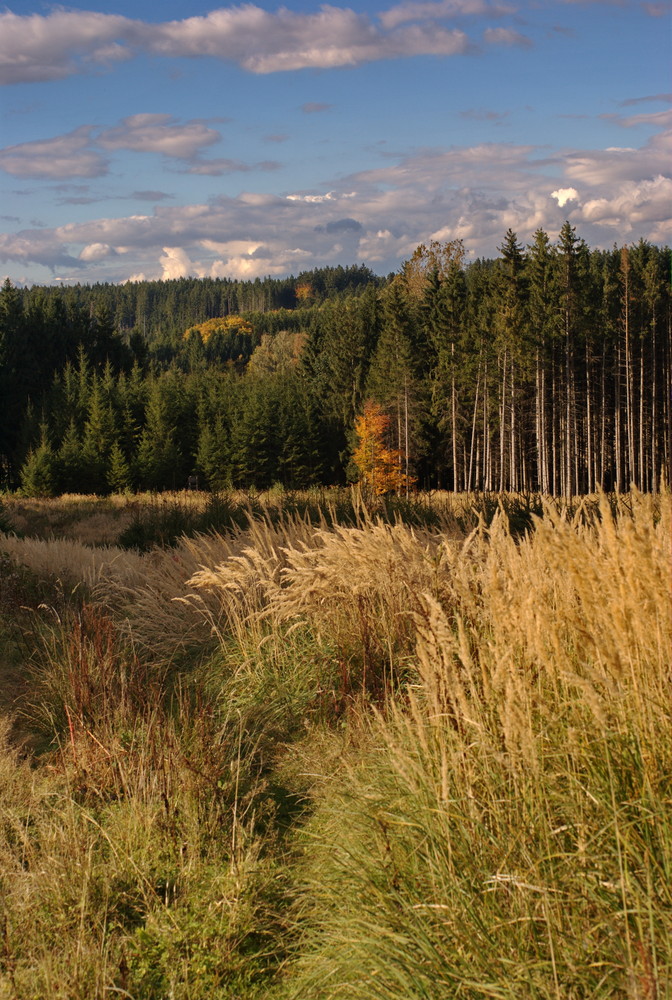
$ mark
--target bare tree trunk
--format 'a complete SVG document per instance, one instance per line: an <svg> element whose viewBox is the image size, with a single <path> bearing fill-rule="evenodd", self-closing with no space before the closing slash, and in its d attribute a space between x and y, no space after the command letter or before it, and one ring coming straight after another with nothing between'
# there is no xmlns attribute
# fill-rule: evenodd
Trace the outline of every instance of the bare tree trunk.
<svg viewBox="0 0 672 1000"><path fill-rule="evenodd" d="M517 428L515 402L515 370L513 360L510 369L510 487L514 492L519 490L519 473L516 450L516 436Z"/></svg>
<svg viewBox="0 0 672 1000"><path fill-rule="evenodd" d="M656 326L655 315L654 313L652 333L652 397L651 420L650 468L651 472L651 486L652 492L656 493L658 488L658 460L657 451L658 447L657 408L657 373L658 367Z"/></svg>
<svg viewBox="0 0 672 1000"><path fill-rule="evenodd" d="M558 495L559 480L558 477L558 469L559 459L558 455L557 410L556 400L557 392L556 377L555 354L555 348L553 348L553 354L551 378L551 429L552 439L551 443L552 455L552 489L553 495Z"/></svg>
<svg viewBox="0 0 672 1000"><path fill-rule="evenodd" d="M409 425L408 402L408 376L405 374L404 381L404 440L406 487L406 497L408 500L409 494Z"/></svg>
<svg viewBox="0 0 672 1000"><path fill-rule="evenodd" d="M599 473L597 479L598 486L603 489L604 485L606 458L605 452L606 446L606 358L604 348L602 354L600 394L600 405L601 409L600 424L600 456Z"/></svg>
<svg viewBox="0 0 672 1000"><path fill-rule="evenodd" d="M591 494L594 490L593 463L593 444L592 391L591 368L591 360L587 339L586 341L586 442L587 448L586 452L587 470L587 492Z"/></svg>
<svg viewBox="0 0 672 1000"><path fill-rule="evenodd" d="M645 466L645 453L644 440L645 434L644 391L644 371L645 351L644 338L640 339L640 365L639 394L639 436L638 473L640 489L645 490L647 489Z"/></svg>
<svg viewBox="0 0 672 1000"><path fill-rule="evenodd" d="M635 477L634 443L633 390L632 365L630 335L630 311L629 306L630 284L629 280L630 270L629 252L625 246L621 252L621 272L624 280L623 301L623 316L625 340L625 378L626 400L626 456L627 460L626 477L626 483L628 487Z"/></svg>
<svg viewBox="0 0 672 1000"><path fill-rule="evenodd" d="M545 380L546 374L538 348L536 356L536 397L535 401L536 409L537 464L537 479L539 487L543 493L549 493L549 480L548 457L546 434L546 405ZM545 357L545 345L542 341L542 352Z"/></svg>
<svg viewBox="0 0 672 1000"><path fill-rule="evenodd" d="M476 426L480 385L481 359L479 355L479 360L477 374L477 379L473 412L472 421L468 476L467 485L467 492L472 491L472 476L474 464L474 452L476 432Z"/></svg>
<svg viewBox="0 0 672 1000"><path fill-rule="evenodd" d="M484 374L484 391L483 414L483 432L484 436L483 449L483 460L484 464L483 473L483 479L484 489L488 491L492 490L492 468L491 441L489 419L488 411L489 407L489 401L487 361L486 360Z"/></svg>
<svg viewBox="0 0 672 1000"><path fill-rule="evenodd" d="M566 352L565 365L565 378L566 382L564 442L565 450L565 477L563 493L567 498L572 497L572 376L571 331L569 309L565 310L565 348Z"/></svg>
<svg viewBox="0 0 672 1000"><path fill-rule="evenodd" d="M456 406L457 408L454 363L454 343L451 343L451 413L452 435L453 473L453 486L454 492L459 492L459 480L457 450L457 421Z"/></svg>
<svg viewBox="0 0 672 1000"><path fill-rule="evenodd" d="M672 487L672 359L672 317L669 317L668 322L665 356L665 374L664 378L665 390L663 397L663 431L664 435L663 446L663 461L667 467L665 473L667 488Z"/></svg>
<svg viewBox="0 0 672 1000"><path fill-rule="evenodd" d="M499 442L499 488L500 492L504 491L508 485L506 474L506 457L507 453L506 446L507 442L506 427L506 383L507 355L505 351L503 362L502 380L500 400L500 427L499 431L500 435Z"/></svg>
<svg viewBox="0 0 672 1000"><path fill-rule="evenodd" d="M616 488L617 492L621 492L623 485L622 454L621 429L621 345L619 340L617 352L615 379L614 408L614 434L615 468Z"/></svg>

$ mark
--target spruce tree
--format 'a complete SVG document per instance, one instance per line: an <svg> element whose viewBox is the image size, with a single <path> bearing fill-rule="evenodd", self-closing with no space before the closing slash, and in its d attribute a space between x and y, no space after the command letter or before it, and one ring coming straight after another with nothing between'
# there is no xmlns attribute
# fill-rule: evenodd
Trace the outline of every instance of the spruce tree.
<svg viewBox="0 0 672 1000"><path fill-rule="evenodd" d="M41 439L39 445L30 451L20 471L21 490L24 495L34 497L53 497L57 491L57 482L55 456L48 439L46 428L43 424Z"/></svg>

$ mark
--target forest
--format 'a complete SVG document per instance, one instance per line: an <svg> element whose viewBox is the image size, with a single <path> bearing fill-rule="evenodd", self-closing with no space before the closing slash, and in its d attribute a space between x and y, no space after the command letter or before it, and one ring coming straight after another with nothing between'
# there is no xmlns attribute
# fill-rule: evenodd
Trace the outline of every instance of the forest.
<svg viewBox="0 0 672 1000"><path fill-rule="evenodd" d="M510 229L504 236L496 259L467 261L461 241L421 245L396 273L380 278L363 265L320 269L279 280L190 279L93 286L16 288L6 281L0 296L0 485L34 496L185 488L189 481L209 490L342 485L362 477L362 466L352 459L373 413L387 453L398 466L396 487L464 491L527 491L569 497L601 489L654 491L672 479L672 317L669 281L671 251L646 242L604 250L591 249L567 221L555 241L541 229L525 248Z"/></svg>

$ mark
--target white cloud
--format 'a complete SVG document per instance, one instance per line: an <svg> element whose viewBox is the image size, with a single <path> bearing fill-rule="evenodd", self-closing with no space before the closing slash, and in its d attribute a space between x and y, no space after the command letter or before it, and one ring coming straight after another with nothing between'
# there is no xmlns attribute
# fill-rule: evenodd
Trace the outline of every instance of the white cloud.
<svg viewBox="0 0 672 1000"><path fill-rule="evenodd" d="M101 261L115 252L109 244L99 243L92 243L83 248L79 255L79 259L86 262Z"/></svg>
<svg viewBox="0 0 672 1000"><path fill-rule="evenodd" d="M23 143L0 150L0 169L15 176L46 178L99 177L107 173L107 163L98 152L90 148L92 127L82 126L72 132L48 139Z"/></svg>
<svg viewBox="0 0 672 1000"><path fill-rule="evenodd" d="M658 128L672 128L672 108L657 112L643 113L624 117L618 116L612 116L612 120L624 127L632 127L640 125L649 125Z"/></svg>
<svg viewBox="0 0 672 1000"><path fill-rule="evenodd" d="M672 152L672 130L654 135L640 149L612 147L607 149L571 152L561 159L567 178L592 185L606 184L622 181L640 181L660 174L665 175L669 172Z"/></svg>
<svg viewBox="0 0 672 1000"><path fill-rule="evenodd" d="M203 204L155 204L152 214L100 219L0 236L0 256L20 262L22 270L32 261L53 268L84 271L86 280L119 280L142 273L148 277L178 277L189 274L252 277L293 273L298 268L364 261L382 273L395 269L421 241L462 238L471 255L492 256L509 226L523 243L532 242L534 231L542 226L553 238L568 216L591 246L610 246L615 239L669 239L672 186L669 170L668 136L659 133L636 150L571 150L549 157L545 149L502 142L420 151L379 168L332 180L323 187L280 195L265 191L243 192L236 197L221 195Z"/></svg>
<svg viewBox="0 0 672 1000"><path fill-rule="evenodd" d="M211 57L234 63L253 73L350 66L376 60L423 55L454 55L468 50L468 40L464 32L430 23L400 27L389 11L387 27L377 25L367 16L346 8L323 5L317 13L296 13L282 7L273 13L249 3L241 6L216 9L204 15L153 24L112 14L57 9L46 15L19 15L6 11L0 15L0 84L61 79L96 66L107 65L143 52L166 57Z"/></svg>
<svg viewBox="0 0 672 1000"><path fill-rule="evenodd" d="M604 225L615 226L628 232L639 223L655 223L669 218L672 204L672 178L660 176L639 183L627 182L609 197L596 198L585 202L582 206L581 217L587 221L600 223Z"/></svg>
<svg viewBox="0 0 672 1000"><path fill-rule="evenodd" d="M150 152L183 159L189 159L197 155L202 149L218 142L222 134L198 121L178 122L169 114L136 114L122 120L119 126L105 130L98 136L97 143L105 149L124 149L142 152Z"/></svg>
<svg viewBox="0 0 672 1000"><path fill-rule="evenodd" d="M379 19L386 29L392 29L403 23L420 20L432 20L465 16L475 16L487 14L494 16L515 13L516 8L508 4L492 4L485 0L432 0L416 2L409 0L399 4L380 14Z"/></svg>
<svg viewBox="0 0 672 1000"><path fill-rule="evenodd" d="M129 50L115 46L116 39L124 36L132 22L123 17L86 11L70 11L58 9L45 16L37 14L19 15L6 11L0 14L0 84L57 80L71 75L79 70L78 57L83 56L103 64L110 60L110 54L114 51L116 60L131 54Z"/></svg>
<svg viewBox="0 0 672 1000"><path fill-rule="evenodd" d="M290 194L286 196L289 201L297 201L316 204L334 200L335 196L334 192L328 192L323 195L303 194Z"/></svg>
<svg viewBox="0 0 672 1000"><path fill-rule="evenodd" d="M330 68L357 64L379 59L422 54L452 55L466 48L466 37L460 32L441 29L426 30L413 27L387 33L375 27L369 18L348 9L325 5L315 14L298 14L282 7L274 14L250 4L240 7L219 9L202 16L155 25L148 35L147 45L150 51L163 55L182 56L211 56L233 61L252 72L263 73L311 68Z"/></svg>
<svg viewBox="0 0 672 1000"><path fill-rule="evenodd" d="M551 192L551 197L555 199L561 208L565 206L568 202L578 200L579 196L575 188L562 188Z"/></svg>
<svg viewBox="0 0 672 1000"><path fill-rule="evenodd" d="M202 246L208 250L222 256L233 256L240 255L251 256L263 247L264 243L258 243L242 240L232 240L223 242L207 239L202 241Z"/></svg>
<svg viewBox="0 0 672 1000"><path fill-rule="evenodd" d="M163 247L163 255L159 262L162 268L162 277L164 280L175 279L189 276L194 274L193 265L188 255L184 249L180 247Z"/></svg>
<svg viewBox="0 0 672 1000"><path fill-rule="evenodd" d="M265 259L258 259L246 256L234 256L227 259L215 261L210 270L210 277L226 277L244 280L248 280L269 275L281 275L287 273L287 264L281 254L279 260L272 262Z"/></svg>

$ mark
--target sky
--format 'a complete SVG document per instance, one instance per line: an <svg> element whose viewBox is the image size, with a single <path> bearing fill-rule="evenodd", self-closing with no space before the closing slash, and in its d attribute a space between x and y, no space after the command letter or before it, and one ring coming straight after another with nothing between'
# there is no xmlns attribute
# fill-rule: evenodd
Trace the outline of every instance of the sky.
<svg viewBox="0 0 672 1000"><path fill-rule="evenodd" d="M178 0L92 0L77 7L18 1L0 10L0 273L17 285L137 281L188 276L243 278L295 275L318 266L365 264L380 275L395 271L421 242L463 239L469 259L495 256L509 227L525 245L541 227L554 239L567 218L592 248L645 240L669 245L672 234L672 84L669 73L670 0L398 0L365 0L353 7L292 0L285 7L261 1L221 7Z"/></svg>

